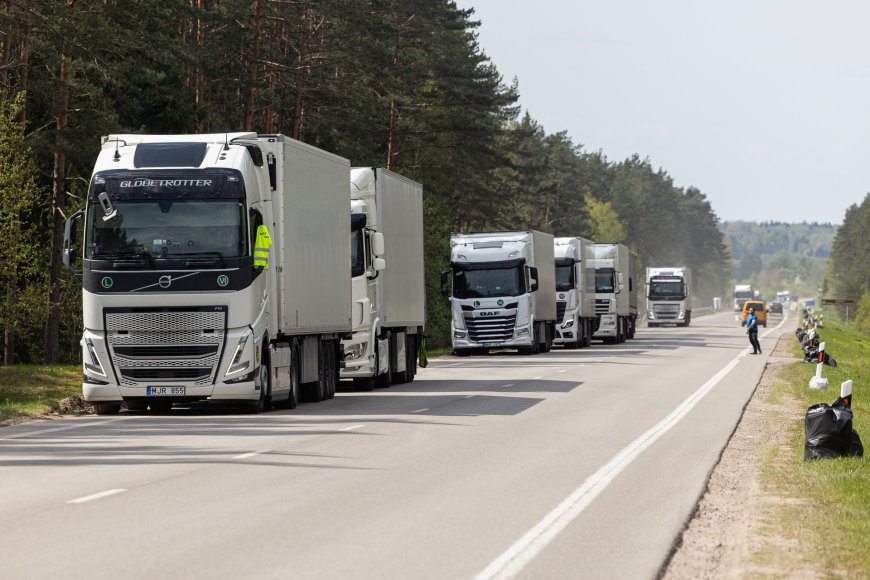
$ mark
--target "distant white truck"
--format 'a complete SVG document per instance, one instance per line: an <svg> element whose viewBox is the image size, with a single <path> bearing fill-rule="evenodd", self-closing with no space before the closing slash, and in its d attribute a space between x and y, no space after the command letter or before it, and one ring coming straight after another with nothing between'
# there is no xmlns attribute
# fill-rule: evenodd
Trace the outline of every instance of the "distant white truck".
<svg viewBox="0 0 870 580"><path fill-rule="evenodd" d="M742 311L744 305L746 301L753 300L755 299L755 294L751 285L735 285L734 294L734 311Z"/></svg>
<svg viewBox="0 0 870 580"><path fill-rule="evenodd" d="M352 168L351 173L351 257L353 334L351 338L342 341L345 357L341 378L353 380L355 385L366 390L413 381L417 367L417 357L424 330L425 318L425 283L424 278L422 185L386 169L378 168Z"/></svg>
<svg viewBox="0 0 870 580"><path fill-rule="evenodd" d="M596 329L595 296L595 245L592 241L578 237L560 237L554 239L554 254L556 270L556 335L553 342L571 348L590 346L593 333Z"/></svg>
<svg viewBox="0 0 870 580"><path fill-rule="evenodd" d="M619 343L634 337L638 312L637 303L636 254L623 244L595 244L595 270L596 274L595 293L596 314L599 319L598 329L593 336L610 343Z"/></svg>
<svg viewBox="0 0 870 580"><path fill-rule="evenodd" d="M478 233L452 233L451 238L451 269L441 274L442 293L450 296L452 319L451 326L452 342L455 353L461 356L496 348L515 348L525 355L550 350L555 332L554 327L556 319L554 244L552 235L531 230L521 231ZM452 274L452 293L448 292L447 283Z"/></svg>
<svg viewBox="0 0 870 580"><path fill-rule="evenodd" d="M673 324L687 328L691 321L692 285L691 268L683 266L678 267L646 267L646 277L645 294L647 299L647 314L649 327Z"/></svg>

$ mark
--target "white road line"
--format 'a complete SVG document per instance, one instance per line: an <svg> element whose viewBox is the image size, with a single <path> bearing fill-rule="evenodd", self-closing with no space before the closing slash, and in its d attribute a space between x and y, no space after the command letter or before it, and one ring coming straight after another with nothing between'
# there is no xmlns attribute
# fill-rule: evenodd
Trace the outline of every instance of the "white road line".
<svg viewBox="0 0 870 580"><path fill-rule="evenodd" d="M503 385L503 386L499 388L503 388L502 389L514 386L514 384L512 383L509 384Z"/></svg>
<svg viewBox="0 0 870 580"><path fill-rule="evenodd" d="M543 376L537 376L535 377L534 377L530 380L537 380L543 378Z"/></svg>
<svg viewBox="0 0 870 580"><path fill-rule="evenodd" d="M360 424L357 425L349 426L339 429L338 431L344 432L358 429L363 427L366 425Z"/></svg>
<svg viewBox="0 0 870 580"><path fill-rule="evenodd" d="M676 408L665 418L621 450L606 464L600 468L538 523L476 576L474 580L505 579L513 578L521 572L525 566L541 553L553 539L584 511L609 484L644 451L677 424L739 363L739 354Z"/></svg>
<svg viewBox="0 0 870 580"><path fill-rule="evenodd" d="M563 369L556 372L561 373L567 372L567 369Z"/></svg>
<svg viewBox="0 0 870 580"><path fill-rule="evenodd" d="M410 412L413 413L419 413L424 412L429 410L429 408L422 408L424 409L420 409Z"/></svg>
<svg viewBox="0 0 870 580"><path fill-rule="evenodd" d="M117 417L110 419L102 420L63 426L64 427L57 427L35 431L26 432L9 435L0 439L0 441L35 436L51 433L105 424L111 422L123 421L129 418L127 417ZM71 421L75 421L75 419L70 419Z"/></svg>
<svg viewBox="0 0 870 580"><path fill-rule="evenodd" d="M127 491L126 489L112 489L75 499L67 501L66 503L71 504L80 504L88 502Z"/></svg>
<svg viewBox="0 0 870 580"><path fill-rule="evenodd" d="M466 395L464 398L466 399L475 397L477 395L473 395L473 394L471 395Z"/></svg>
<svg viewBox="0 0 870 580"><path fill-rule="evenodd" d="M260 450L239 455L233 457L232 460L237 460L249 458L257 455L267 453L272 450Z"/></svg>

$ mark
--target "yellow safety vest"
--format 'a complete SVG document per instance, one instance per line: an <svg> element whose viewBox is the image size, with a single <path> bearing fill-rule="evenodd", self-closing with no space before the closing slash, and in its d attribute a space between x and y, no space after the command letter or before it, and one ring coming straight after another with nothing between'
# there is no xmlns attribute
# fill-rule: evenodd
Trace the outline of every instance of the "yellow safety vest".
<svg viewBox="0 0 870 580"><path fill-rule="evenodd" d="M254 267L262 267L268 270L268 264L269 250L272 243L271 238L265 225L260 225L257 229L257 234L253 254L254 262L253 260Z"/></svg>

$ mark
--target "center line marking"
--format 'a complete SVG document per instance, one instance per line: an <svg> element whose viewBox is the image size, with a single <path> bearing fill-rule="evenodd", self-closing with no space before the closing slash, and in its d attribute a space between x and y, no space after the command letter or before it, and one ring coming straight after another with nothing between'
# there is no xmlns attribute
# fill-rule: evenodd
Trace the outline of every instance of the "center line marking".
<svg viewBox="0 0 870 580"><path fill-rule="evenodd" d="M364 427L366 425L360 424L358 425L348 426L340 429L338 430L343 432L350 431Z"/></svg>
<svg viewBox="0 0 870 580"><path fill-rule="evenodd" d="M234 460L244 459L252 457L261 454L267 453L272 450L261 450L238 455L232 458Z"/></svg>
<svg viewBox="0 0 870 580"><path fill-rule="evenodd" d="M503 385L502 387L499 388L506 388L514 386L514 384L512 383L510 384Z"/></svg>
<svg viewBox="0 0 870 580"><path fill-rule="evenodd" d="M108 490L87 496L67 501L66 503L71 504L80 504L127 491L126 489L122 489L114 489Z"/></svg>
<svg viewBox="0 0 870 580"><path fill-rule="evenodd" d="M413 413L417 413L424 412L430 410L427 408L422 408L424 409L420 409L413 411L411 412Z"/></svg>

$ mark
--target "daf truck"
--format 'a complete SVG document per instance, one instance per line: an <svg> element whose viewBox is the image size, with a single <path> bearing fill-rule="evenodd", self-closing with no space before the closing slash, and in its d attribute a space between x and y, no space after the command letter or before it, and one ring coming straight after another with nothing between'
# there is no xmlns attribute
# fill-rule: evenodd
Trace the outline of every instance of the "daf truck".
<svg viewBox="0 0 870 580"><path fill-rule="evenodd" d="M351 259L353 332L351 338L344 341L345 365L340 378L353 380L354 385L365 390L413 381L417 369L418 353L424 330L425 318L425 283L424 278L422 185L386 169L378 168L352 168L350 181L351 209Z"/></svg>
<svg viewBox="0 0 870 580"><path fill-rule="evenodd" d="M652 327L671 324L684 327L690 326L691 318L692 286L691 269L684 266L678 267L646 267L646 274L645 295L647 299L647 312L648 326Z"/></svg>
<svg viewBox="0 0 870 580"><path fill-rule="evenodd" d="M204 400L233 403L259 413L275 403L292 409L301 400L320 401L334 396L342 361L341 340L351 333L350 218L349 161L282 135L231 133L192 135L111 135L104 138L89 185L85 208L71 216L65 225L64 262L82 281L84 330L82 340L84 398L101 414L117 413L124 402L129 410L169 411L173 404Z"/></svg>
<svg viewBox="0 0 870 580"><path fill-rule="evenodd" d="M556 335L553 342L571 348L590 346L593 333L596 329L595 298L595 245L592 241L578 237L560 237L554 239L554 255L556 271Z"/></svg>
<svg viewBox="0 0 870 580"><path fill-rule="evenodd" d="M638 312L637 303L636 254L623 244L597 244L595 246L595 297L596 315L599 320L598 329L593 336L609 343L619 343L634 337Z"/></svg>
<svg viewBox="0 0 870 580"><path fill-rule="evenodd" d="M442 294L449 295L452 316L451 331L454 352L459 356L501 348L518 349L523 355L549 351L552 344L556 319L554 241L552 235L532 230L521 231L478 233L451 233L451 268L441 274ZM447 283L452 276L452 293L448 292Z"/></svg>
<svg viewBox="0 0 870 580"><path fill-rule="evenodd" d="M744 304L746 301L755 299L755 293L751 285L748 284L744 285L737 284L739 285L735 285L734 294L734 311L742 311Z"/></svg>

